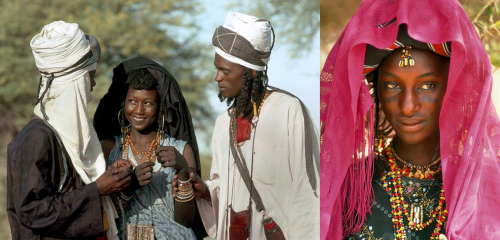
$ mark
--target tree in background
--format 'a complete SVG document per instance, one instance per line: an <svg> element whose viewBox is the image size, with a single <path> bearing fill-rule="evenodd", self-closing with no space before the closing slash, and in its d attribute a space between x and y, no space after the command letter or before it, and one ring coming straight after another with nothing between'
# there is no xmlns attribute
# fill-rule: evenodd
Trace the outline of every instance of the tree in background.
<svg viewBox="0 0 500 240"><path fill-rule="evenodd" d="M6 145L29 120L33 115L40 73L36 67L29 43L32 37L41 31L44 25L56 20L78 23L85 33L96 36L101 44L102 54L97 70L96 86L93 93L94 101L89 104L89 116L93 115L99 100L106 92L111 82L112 68L124 60L140 55L151 58L165 66L179 82L191 112L196 129L202 131L212 126L215 117L210 105L207 106L208 96L206 90L212 82L212 72L205 69L212 59L210 46L199 44L194 38L199 28L196 17L202 10L199 0L153 0L149 1L127 0L74 0L70 1L56 0L0 0L0 63L0 179L4 180L0 186L0 195L5 196ZM0 239L10 239L10 230L5 211L5 198L0 199Z"/></svg>
<svg viewBox="0 0 500 240"><path fill-rule="evenodd" d="M0 0L0 90L0 157L0 179L6 179L6 145L29 120L33 115L33 108L35 104L39 78L39 74L29 44L32 37L41 31L44 25L56 20L78 23L85 33L96 36L101 43L102 55L97 70L96 86L93 93L94 101L89 104L89 115L92 116L101 97L106 93L112 77L112 68L124 60L140 55L150 58L165 66L178 80L190 109L197 133L204 132L209 138L215 117L208 100L207 89L213 89L213 49L208 41L203 41L206 45L200 44L196 36L200 27L200 15L204 10L202 6L207 3L197 0L152 0L148 1L130 0L74 0L70 1L58 0ZM319 4L315 1L300 0L296 1L261 0L249 1L230 1L226 9L246 12L256 16L268 16L273 25L280 27L276 30L278 45L290 47L290 57L299 57L309 53L318 44L311 44L319 30ZM10 230L5 211L0 211L0 239L10 239ZM209 157L202 157L202 168L208 171L210 164ZM0 195L6 196L5 182L0 183ZM5 198L0 198L0 209L5 209Z"/></svg>
<svg viewBox="0 0 500 240"><path fill-rule="evenodd" d="M120 0L92 1L76 0L70 1L28 0L11 1L1 0L0 57L0 109L13 115L9 119L17 130L31 117L36 95L39 74L34 61L29 44L32 37L41 30L44 25L56 20L78 23L84 32L96 36L101 44L103 54L98 66L97 87L93 97L97 100L106 92L111 80L112 68L124 60L139 55L151 58L166 66L180 83L198 129L213 123L209 121L196 121L196 119L214 119L210 109L201 104L208 99L205 89L212 79L199 69L207 58L208 46L203 46L192 40L198 28L196 21L191 16L196 15L202 10L196 0L180 1L182 0L166 1L159 0L146 2L134 0L118 1ZM93 101L90 107L90 115L92 116L98 101ZM7 121L1 121L1 126Z"/></svg>
<svg viewBox="0 0 500 240"><path fill-rule="evenodd" d="M287 45L290 49L290 58L297 58L309 53L312 47L317 47L313 42L316 34L319 30L320 20L320 9L317 1L303 0L292 1L272 0L256 0L243 3L239 1L228 4L227 9L237 9L255 16L266 16L273 26L280 26L275 30L276 35L281 35L277 40L279 45ZM246 9L245 12L241 9Z"/></svg>
<svg viewBox="0 0 500 240"><path fill-rule="evenodd" d="M461 1L464 8L471 20L479 34L481 38L486 50L489 54L492 65L496 68L492 71L496 71L500 65L500 17L498 5L500 0L482 0L480 1L464 0Z"/></svg>

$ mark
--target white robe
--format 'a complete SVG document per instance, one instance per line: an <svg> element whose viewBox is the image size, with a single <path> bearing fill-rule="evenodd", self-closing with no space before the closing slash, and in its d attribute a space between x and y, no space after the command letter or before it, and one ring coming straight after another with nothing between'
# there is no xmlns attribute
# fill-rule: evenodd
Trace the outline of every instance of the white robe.
<svg viewBox="0 0 500 240"><path fill-rule="evenodd" d="M283 231L287 240L298 239L319 239L319 198L315 196L309 181L306 170L304 135L304 120L301 107L298 100L285 94L274 92L265 101L262 107L256 131L256 136L254 149L253 180L269 216L273 218ZM211 194L211 202L197 198L197 203L206 229L211 238L228 239L226 217L227 206L231 204L236 212L246 210L249 202L250 195L234 162L229 143L229 135L230 119L226 111L217 118L212 141L213 158L212 162L210 180L206 182ZM252 204L252 215L250 231L250 239L265 239L262 216L255 208L255 204ZM314 166L317 183L316 189L319 197L319 140L316 130L312 129L314 137L313 142ZM241 148L249 170L251 169L251 156L254 133L252 130L251 138Z"/></svg>

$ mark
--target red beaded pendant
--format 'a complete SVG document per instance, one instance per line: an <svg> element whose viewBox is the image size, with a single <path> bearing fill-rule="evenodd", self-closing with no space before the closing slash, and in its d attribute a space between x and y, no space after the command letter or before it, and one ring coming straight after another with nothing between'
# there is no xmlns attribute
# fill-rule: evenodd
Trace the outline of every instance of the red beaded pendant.
<svg viewBox="0 0 500 240"><path fill-rule="evenodd" d="M241 116L239 117L238 117L236 121L237 123L237 128L236 141L239 143L250 139L251 125L250 121L249 121Z"/></svg>

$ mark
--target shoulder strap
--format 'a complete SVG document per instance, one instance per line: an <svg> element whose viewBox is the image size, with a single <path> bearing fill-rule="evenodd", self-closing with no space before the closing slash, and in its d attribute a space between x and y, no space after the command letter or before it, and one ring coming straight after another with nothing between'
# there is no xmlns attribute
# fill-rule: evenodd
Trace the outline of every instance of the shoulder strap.
<svg viewBox="0 0 500 240"><path fill-rule="evenodd" d="M244 158L240 148L238 146L238 150L236 150L235 144L235 138L230 134L230 140L229 142L232 154L238 169L246 186L250 193L251 198L255 202L257 210L262 213L263 211L265 214L265 208L262 201L261 197L256 189L251 177ZM231 134L232 131L235 135L237 131L236 118L231 118L231 121L234 121L232 125L233 125L233 129L229 129ZM231 123L229 127L231 128Z"/></svg>

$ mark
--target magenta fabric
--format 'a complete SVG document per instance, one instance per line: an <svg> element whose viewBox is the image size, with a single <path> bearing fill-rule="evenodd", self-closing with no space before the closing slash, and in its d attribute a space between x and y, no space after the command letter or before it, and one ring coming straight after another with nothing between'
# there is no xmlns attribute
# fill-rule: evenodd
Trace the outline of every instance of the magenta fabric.
<svg viewBox="0 0 500 240"><path fill-rule="evenodd" d="M395 41L399 24L407 24L409 36L419 41L436 44L450 41L452 50L448 83L440 116L441 155L446 201L449 213L446 229L447 239L500 239L500 122L491 100L492 72L488 56L474 27L457 0L365 0L347 26L329 54L321 74L320 93L322 136L321 161L321 239L340 239L358 231L370 209L370 199L374 196L371 184L373 157L373 101L363 76L363 66L366 43L381 49L390 47ZM391 22L395 17L397 21L379 28L376 26ZM343 233L343 225L348 228Z"/></svg>

